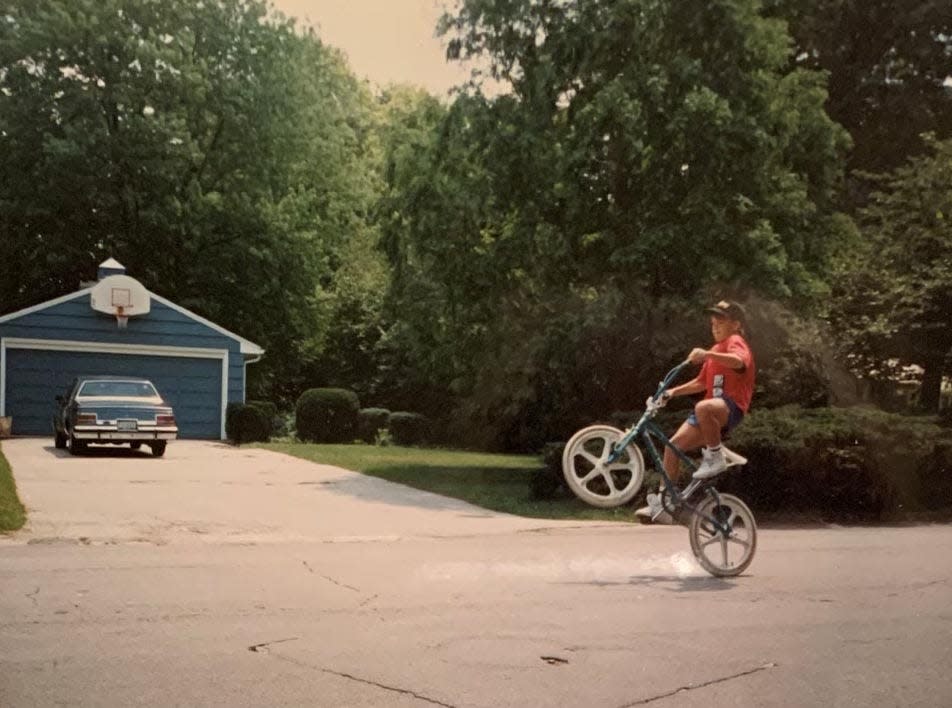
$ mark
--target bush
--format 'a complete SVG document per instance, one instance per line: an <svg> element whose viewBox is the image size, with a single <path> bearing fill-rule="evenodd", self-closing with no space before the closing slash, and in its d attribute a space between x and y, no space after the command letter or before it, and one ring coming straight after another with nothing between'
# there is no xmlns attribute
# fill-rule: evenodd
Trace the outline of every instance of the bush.
<svg viewBox="0 0 952 708"><path fill-rule="evenodd" d="M828 521L861 521L897 519L910 512L952 512L952 433L939 426L935 417L897 415L870 408L803 408L797 405L753 411L733 433L727 445L749 458L747 465L718 479L717 489L738 495L757 512L818 516ZM564 443L548 443L543 450L544 465L530 477L530 496L535 499L552 499L568 492L562 476L561 459ZM643 489L653 489L656 475L646 454L648 469ZM665 431L673 430L673 425L661 424Z"/></svg>
<svg viewBox="0 0 952 708"><path fill-rule="evenodd" d="M226 434L228 439L239 445L250 442L267 442L270 438L272 430L272 420L261 407L248 404L231 403L226 410Z"/></svg>
<svg viewBox="0 0 952 708"><path fill-rule="evenodd" d="M350 390L335 388L315 388L305 391L298 399L295 410L296 431L299 438L307 442L328 443L352 442L356 437L359 406L358 396Z"/></svg>
<svg viewBox="0 0 952 708"><path fill-rule="evenodd" d="M390 419L390 411L382 408L365 408L358 411L358 421L357 426L359 439L367 443L372 444L376 442L379 431L389 427Z"/></svg>
<svg viewBox="0 0 952 708"><path fill-rule="evenodd" d="M265 416L270 424L270 428L269 432L272 436L278 433L279 429L283 426L282 418L278 410L278 406L273 402L261 400L247 400L246 405L259 409Z"/></svg>
<svg viewBox="0 0 952 708"><path fill-rule="evenodd" d="M392 439L395 444L405 446L421 445L432 441L432 431L430 422L428 418L420 414L409 412L392 412L390 416L389 426Z"/></svg>
<svg viewBox="0 0 952 708"><path fill-rule="evenodd" d="M542 452L543 466L532 473L530 477L530 498L537 500L552 499L568 494L568 489L565 483L562 468L562 457L566 442L551 442L544 445Z"/></svg>
<svg viewBox="0 0 952 708"><path fill-rule="evenodd" d="M828 520L878 520L898 517L905 513L952 507L952 443L948 432L937 426L935 418L897 415L869 408L823 408L805 409L794 405L775 409L754 411L734 433L729 445L750 459L746 467L726 477L717 487L742 497L756 510L814 513Z"/></svg>

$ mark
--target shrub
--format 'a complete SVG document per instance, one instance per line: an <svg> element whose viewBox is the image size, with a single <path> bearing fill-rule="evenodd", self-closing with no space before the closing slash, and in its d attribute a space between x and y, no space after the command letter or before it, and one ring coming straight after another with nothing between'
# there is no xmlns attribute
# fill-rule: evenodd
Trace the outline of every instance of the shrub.
<svg viewBox="0 0 952 708"><path fill-rule="evenodd" d="M358 411L358 421L357 426L359 439L367 443L372 444L376 442L379 431L389 427L390 417L390 411L382 408L365 408Z"/></svg>
<svg viewBox="0 0 952 708"><path fill-rule="evenodd" d="M226 434L228 439L239 445L250 442L267 442L270 438L272 427L272 421L261 407L248 404L231 403L226 410Z"/></svg>
<svg viewBox="0 0 952 708"><path fill-rule="evenodd" d="M553 499L563 495L568 492L562 470L562 457L566 442L551 442L544 445L542 452L543 466L532 473L530 477L530 498L537 500L548 499Z"/></svg>
<svg viewBox="0 0 952 708"><path fill-rule="evenodd" d="M269 432L272 436L276 433L282 422L279 414L277 405L273 402L261 400L247 400L246 405L259 409L265 416L269 422L270 428Z"/></svg>
<svg viewBox="0 0 952 708"><path fill-rule="evenodd" d="M869 408L826 408L804 409L798 406L785 406L777 409L754 411L734 433L729 445L750 459L748 465L727 477L717 487L738 494L758 510L817 513L827 520L866 520L894 518L906 512L952 507L952 443L933 418L896 415Z"/></svg>
<svg viewBox="0 0 952 708"><path fill-rule="evenodd" d="M718 478L717 489L740 496L757 512L806 514L832 521L863 521L899 518L909 512L952 511L952 433L938 425L935 417L897 415L870 408L803 408L799 406L786 406L774 409L755 409L733 433L727 445L749 458L747 466ZM530 495L536 499L550 499L567 492L562 476L561 459L564 443L549 443L543 450L544 465L530 477ZM657 477L646 454L648 468L643 490L653 490ZM675 426L662 424L661 428L672 432Z"/></svg>
<svg viewBox="0 0 952 708"><path fill-rule="evenodd" d="M337 443L353 441L356 435L359 406L358 396L352 391L336 388L314 388L306 391L298 399L295 410L295 425L298 437L303 441L323 443Z"/></svg>
<svg viewBox="0 0 952 708"><path fill-rule="evenodd" d="M409 446L425 444L432 440L430 420L426 417L420 414L409 412L392 412L390 416L389 426L393 442L398 445Z"/></svg>

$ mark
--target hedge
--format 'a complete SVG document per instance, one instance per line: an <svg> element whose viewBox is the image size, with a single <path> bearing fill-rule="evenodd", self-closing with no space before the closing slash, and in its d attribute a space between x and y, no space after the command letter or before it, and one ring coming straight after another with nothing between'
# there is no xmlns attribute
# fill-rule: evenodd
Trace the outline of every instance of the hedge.
<svg viewBox="0 0 952 708"><path fill-rule="evenodd" d="M295 409L295 425L298 437L306 442L327 443L339 443L352 442L356 437L359 406L359 399L353 391L337 388L313 388L304 392L298 400Z"/></svg>
<svg viewBox="0 0 952 708"><path fill-rule="evenodd" d="M817 516L828 521L864 521L899 519L913 512L952 512L952 431L940 426L935 417L898 415L867 408L802 408L798 406L786 406L774 409L753 411L725 444L748 458L748 465L725 474L718 480L717 489L739 495L757 512ZM561 477L561 453L564 443L546 445L544 465L532 478L530 492L534 498L549 498L567 493ZM643 494L639 494L632 504L643 504Z"/></svg>
<svg viewBox="0 0 952 708"><path fill-rule="evenodd" d="M392 439L395 444L406 446L421 445L431 442L433 437L431 422L426 416L411 412L400 411L391 413L389 426Z"/></svg>
<svg viewBox="0 0 952 708"><path fill-rule="evenodd" d="M359 439L367 443L372 444L376 442L379 431L389 427L390 419L391 414L389 410L381 408L367 408L359 410L357 427Z"/></svg>
<svg viewBox="0 0 952 708"><path fill-rule="evenodd" d="M751 413L727 444L750 459L744 468L726 476L719 488L742 495L754 508L770 511L814 512L829 520L880 520L900 517L909 512L932 511L952 507L952 437L933 417L900 415L869 408L802 408L795 405Z"/></svg>
<svg viewBox="0 0 952 708"><path fill-rule="evenodd" d="M235 403L227 405L226 414L226 437L238 445L250 442L267 442L270 438L272 431L272 419L263 407L251 404L240 404Z"/></svg>

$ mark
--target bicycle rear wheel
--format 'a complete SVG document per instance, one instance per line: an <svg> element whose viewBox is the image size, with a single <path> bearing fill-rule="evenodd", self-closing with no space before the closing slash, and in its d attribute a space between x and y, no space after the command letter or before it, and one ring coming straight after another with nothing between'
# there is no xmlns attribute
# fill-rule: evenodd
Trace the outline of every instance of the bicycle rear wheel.
<svg viewBox="0 0 952 708"><path fill-rule="evenodd" d="M689 535L692 551L701 566L712 575L719 577L731 577L741 574L751 563L756 552L757 528L753 514L744 502L731 494L719 494L717 499L710 497L701 502L689 525ZM706 517L714 518L730 527L726 535Z"/></svg>

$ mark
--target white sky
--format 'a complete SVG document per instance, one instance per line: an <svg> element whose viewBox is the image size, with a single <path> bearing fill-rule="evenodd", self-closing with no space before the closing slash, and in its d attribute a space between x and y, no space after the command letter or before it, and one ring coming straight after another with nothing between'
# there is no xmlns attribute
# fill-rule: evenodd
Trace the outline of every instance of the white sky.
<svg viewBox="0 0 952 708"><path fill-rule="evenodd" d="M435 25L447 0L270 0L274 7L284 13L314 27L322 41L345 52L354 74L380 85L395 82L416 84L437 95L444 96L449 89L462 83L469 77L469 70L457 62L449 63L445 60L445 50L441 39L435 37Z"/></svg>

